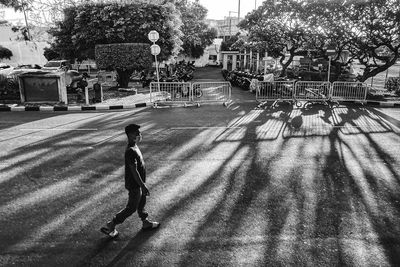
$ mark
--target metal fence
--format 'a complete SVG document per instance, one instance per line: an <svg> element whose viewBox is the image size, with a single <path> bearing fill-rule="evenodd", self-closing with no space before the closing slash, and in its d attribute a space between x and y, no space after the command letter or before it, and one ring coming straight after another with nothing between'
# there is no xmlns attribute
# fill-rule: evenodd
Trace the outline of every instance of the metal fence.
<svg viewBox="0 0 400 267"><path fill-rule="evenodd" d="M294 98L298 101L325 102L330 99L331 93L331 83L329 82L317 81L298 81L295 86L295 91Z"/></svg>
<svg viewBox="0 0 400 267"><path fill-rule="evenodd" d="M332 85L331 98L332 100L337 101L360 101L362 102L366 100L367 93L368 91L368 87L366 84L359 82L334 82Z"/></svg>
<svg viewBox="0 0 400 267"><path fill-rule="evenodd" d="M356 101L365 102L369 86L364 83L356 82L335 82L332 84L326 81L299 81L295 82L291 81L275 81L273 82L259 82L256 88L256 101L260 102L275 101L274 103L281 101L290 101L300 106L302 101L309 102L326 103L330 101L336 102L341 101Z"/></svg>
<svg viewBox="0 0 400 267"><path fill-rule="evenodd" d="M227 104L231 99L231 86L230 82L196 82L192 84L192 101L199 105L202 103L221 102Z"/></svg>
<svg viewBox="0 0 400 267"><path fill-rule="evenodd" d="M157 106L157 104L186 104L192 101L192 95L191 84L188 82L151 82L150 85L150 102Z"/></svg>
<svg viewBox="0 0 400 267"><path fill-rule="evenodd" d="M192 84L188 82L152 82L150 85L150 102L156 106L160 104L163 105L170 105L181 104L186 105L191 103L199 105L203 103L217 102L221 102L225 104L229 102L231 98L231 86L229 82L196 82Z"/></svg>
<svg viewBox="0 0 400 267"><path fill-rule="evenodd" d="M294 89L295 85L294 81L274 81L272 82L258 82L258 85L256 87L256 99L258 102L275 101L294 101Z"/></svg>

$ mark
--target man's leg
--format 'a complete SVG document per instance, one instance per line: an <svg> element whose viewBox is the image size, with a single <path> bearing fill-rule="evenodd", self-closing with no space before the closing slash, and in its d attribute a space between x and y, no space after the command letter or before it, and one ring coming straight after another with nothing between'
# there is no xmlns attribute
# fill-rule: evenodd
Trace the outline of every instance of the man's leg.
<svg viewBox="0 0 400 267"><path fill-rule="evenodd" d="M118 212L111 221L107 222L106 226L100 229L103 233L108 234L115 233L117 236L118 232L114 229L117 224L120 224L125 221L125 219L132 215L137 209L141 198L141 192L140 188L137 189L133 189L129 190L129 197L128 202L125 208Z"/></svg>
<svg viewBox="0 0 400 267"><path fill-rule="evenodd" d="M142 197L141 189L140 188L137 188L129 190L129 197L128 202L125 208L118 212L115 216L112 221L113 221L115 225L123 223L123 222L137 210Z"/></svg>
<svg viewBox="0 0 400 267"><path fill-rule="evenodd" d="M160 225L160 223L151 221L146 217L148 217L148 213L145 210L145 208L147 196L143 194L141 194L141 196L138 207L138 214L140 218L142 221L142 229L144 230L148 230L157 229Z"/></svg>
<svg viewBox="0 0 400 267"><path fill-rule="evenodd" d="M148 213L145 210L145 208L147 196L143 194L141 194L141 195L138 206L138 213L139 217L143 222L148 217Z"/></svg>

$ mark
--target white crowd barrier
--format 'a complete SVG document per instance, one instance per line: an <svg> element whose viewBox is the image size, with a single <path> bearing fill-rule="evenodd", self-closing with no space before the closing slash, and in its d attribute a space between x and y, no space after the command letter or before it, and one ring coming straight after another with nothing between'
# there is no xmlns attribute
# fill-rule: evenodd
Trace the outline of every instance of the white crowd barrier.
<svg viewBox="0 0 400 267"><path fill-rule="evenodd" d="M156 106L159 104L173 105L171 104L181 104L186 105L190 103L197 104L199 107L201 103L217 102L221 102L226 105L231 100L231 84L228 82L196 82L192 84L188 82L152 82L150 85L150 102Z"/></svg>
<svg viewBox="0 0 400 267"><path fill-rule="evenodd" d="M231 86L230 82L196 82L192 84L192 93L193 101L199 105L202 103L221 102L225 105L231 100Z"/></svg>
<svg viewBox="0 0 400 267"><path fill-rule="evenodd" d="M155 105L160 104L186 104L192 101L191 90L191 84L188 82L150 82L150 102Z"/></svg>
<svg viewBox="0 0 400 267"><path fill-rule="evenodd" d="M295 85L294 81L281 81L263 82L259 81L256 87L256 99L258 102L277 101L294 101L294 89Z"/></svg>
<svg viewBox="0 0 400 267"><path fill-rule="evenodd" d="M334 82L332 85L332 92L331 99L335 101L354 101L365 102L368 90L368 86L366 84L359 82Z"/></svg>
<svg viewBox="0 0 400 267"><path fill-rule="evenodd" d="M335 102L342 101L356 101L365 102L368 90L368 86L366 84L359 82L335 82L332 84L326 81L274 81L270 82L258 82L256 89L256 101L259 102L275 101L274 103L281 101L291 101L301 106L302 101L309 102L326 103L329 101Z"/></svg>
<svg viewBox="0 0 400 267"><path fill-rule="evenodd" d="M298 81L296 84L295 88L295 92L294 96L297 101L324 102L330 100L331 92L331 83L329 82L315 81Z"/></svg>

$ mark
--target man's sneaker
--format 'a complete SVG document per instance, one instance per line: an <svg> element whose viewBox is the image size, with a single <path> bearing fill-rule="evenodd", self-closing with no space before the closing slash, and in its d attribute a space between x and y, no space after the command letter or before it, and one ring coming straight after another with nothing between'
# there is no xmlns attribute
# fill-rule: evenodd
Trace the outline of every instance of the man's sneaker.
<svg viewBox="0 0 400 267"><path fill-rule="evenodd" d="M107 235L111 235L109 236L114 237L119 234L118 233L116 229L115 228L115 223L112 221L108 221L110 222L107 222L106 226L101 228L100 231Z"/></svg>
<svg viewBox="0 0 400 267"><path fill-rule="evenodd" d="M142 230L146 231L149 230L153 230L159 228L160 224L159 222L153 222L147 219L142 221L143 223Z"/></svg>

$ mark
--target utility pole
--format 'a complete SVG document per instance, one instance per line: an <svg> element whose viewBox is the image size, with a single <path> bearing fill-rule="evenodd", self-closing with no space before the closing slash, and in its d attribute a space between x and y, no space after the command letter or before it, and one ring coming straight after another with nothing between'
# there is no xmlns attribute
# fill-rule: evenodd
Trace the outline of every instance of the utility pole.
<svg viewBox="0 0 400 267"><path fill-rule="evenodd" d="M29 41L31 41L32 40L29 28L27 17L26 11L26 7L24 2L21 2L24 16L26 28L27 34Z"/></svg>
<svg viewBox="0 0 400 267"><path fill-rule="evenodd" d="M238 24L240 21L240 0L238 0Z"/></svg>

